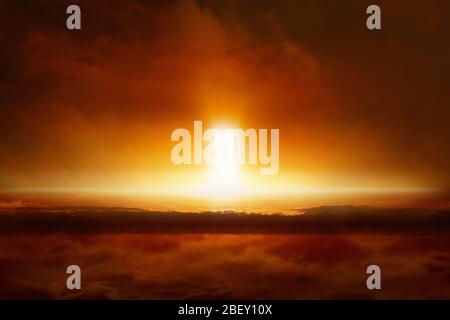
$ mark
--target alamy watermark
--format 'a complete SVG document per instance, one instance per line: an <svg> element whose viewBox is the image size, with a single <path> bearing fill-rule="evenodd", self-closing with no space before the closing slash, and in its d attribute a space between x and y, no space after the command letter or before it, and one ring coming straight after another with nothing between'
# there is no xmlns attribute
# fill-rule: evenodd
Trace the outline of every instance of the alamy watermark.
<svg viewBox="0 0 450 320"><path fill-rule="evenodd" d="M203 132L203 125L202 121L194 121L193 134L187 129L183 128L178 128L172 131L171 140L177 142L173 147L171 153L171 160L176 165L206 164L207 165L243 165L245 164L254 165L260 164L260 173L263 175L274 175L278 173L279 169L279 129L270 129L270 134L268 129L257 129L251 128L244 130L240 128L228 129L209 128Z"/></svg>

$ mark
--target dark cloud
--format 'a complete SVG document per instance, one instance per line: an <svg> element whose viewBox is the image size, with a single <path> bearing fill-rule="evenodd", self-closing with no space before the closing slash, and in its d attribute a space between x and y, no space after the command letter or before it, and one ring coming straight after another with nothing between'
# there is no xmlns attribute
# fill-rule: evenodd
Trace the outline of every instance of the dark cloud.
<svg viewBox="0 0 450 320"><path fill-rule="evenodd" d="M199 213L161 212L121 208L74 208L70 207L54 208L26 208L4 209L0 217L0 233L5 234L90 234L113 233L242 233L258 234L335 233L379 233L434 234L447 233L450 227L450 215L447 209L388 209L369 207L333 206L303 209L301 215L262 214L254 214L234 212L207 212ZM177 245L168 241L160 244L162 250ZM358 252L351 246L342 252L350 251ZM316 250L311 248L312 253ZM339 246L344 247L344 243ZM328 249L334 251L332 247Z"/></svg>
<svg viewBox="0 0 450 320"><path fill-rule="evenodd" d="M0 298L5 299L189 299L210 298L241 299L362 298L393 298L397 299L428 298L448 298L449 289L448 274L448 256L445 252L437 253L416 245L422 241L431 242L438 238L434 236L416 237L410 250L391 253L388 248L394 242L408 242L411 236L359 235L352 236L316 235L166 235L125 234L121 235L94 235L0 236ZM380 264L383 274L383 291L369 292L365 286L366 275L365 270L369 264ZM67 264L78 264L82 269L82 290L76 292L68 291L65 286ZM168 239L178 245L163 251L158 248L158 242L165 243ZM74 244L63 248L59 243ZM135 245L146 242L148 247ZM448 252L449 239L445 237ZM356 254L349 254L350 248ZM234 249L241 246L239 252Z"/></svg>
<svg viewBox="0 0 450 320"><path fill-rule="evenodd" d="M280 236L281 241L269 249L271 253L278 255L286 259L293 259L301 263L304 259L313 263L330 264L342 261L360 260L366 255L359 245L345 236L335 235L318 235L307 237L300 236L286 237Z"/></svg>

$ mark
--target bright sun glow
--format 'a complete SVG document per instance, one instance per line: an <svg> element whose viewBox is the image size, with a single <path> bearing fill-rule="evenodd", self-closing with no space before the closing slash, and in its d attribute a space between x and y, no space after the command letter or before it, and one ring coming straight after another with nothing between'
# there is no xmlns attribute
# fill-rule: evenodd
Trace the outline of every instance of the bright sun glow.
<svg viewBox="0 0 450 320"><path fill-rule="evenodd" d="M208 182L201 187L201 194L211 199L235 199L240 198L243 194L243 187L239 167L235 165L218 164L216 165L210 166L208 174Z"/></svg>
<svg viewBox="0 0 450 320"><path fill-rule="evenodd" d="M224 186L222 187L231 186L239 186L240 182L239 168L236 165L219 164L211 166L209 174L209 183L213 186Z"/></svg>
<svg viewBox="0 0 450 320"><path fill-rule="evenodd" d="M233 136L221 135L214 140L214 163L209 168L209 184L214 187L235 187L239 186L240 182L239 167L236 163L237 156L236 151L236 144Z"/></svg>
<svg viewBox="0 0 450 320"><path fill-rule="evenodd" d="M236 155L236 146L234 140L230 139L223 135L214 141L214 157L215 159L214 164L209 165L207 178L204 184L198 188L196 193L215 199L232 198L237 198L243 195L243 178L241 174L241 166L235 163Z"/></svg>
<svg viewBox="0 0 450 320"><path fill-rule="evenodd" d="M242 186L242 178L240 174L240 167L235 163L236 155L236 146L233 139L228 139L224 136L215 141L215 163L209 167L208 177L208 181L203 191L213 198L226 198L239 196Z"/></svg>

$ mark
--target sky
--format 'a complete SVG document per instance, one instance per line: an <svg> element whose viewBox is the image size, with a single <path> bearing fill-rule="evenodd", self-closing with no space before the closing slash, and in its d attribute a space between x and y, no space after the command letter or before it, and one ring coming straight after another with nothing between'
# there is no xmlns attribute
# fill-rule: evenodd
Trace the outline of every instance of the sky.
<svg viewBox="0 0 450 320"><path fill-rule="evenodd" d="M329 204L362 204L388 206L449 206L450 172L450 90L450 45L446 38L450 25L450 3L446 1L376 1L382 9L382 30L370 31L365 28L365 9L372 1L347 1L343 2L291 1L78 1L82 14L82 30L70 31L65 28L67 2L40 0L36 1L2 1L0 5L0 206L47 203L58 204L108 204L156 208L200 210L204 209L285 210L303 206ZM205 127L280 128L280 170L276 176L261 176L253 165L239 168L237 184L225 188L209 185L210 168L203 166L175 166L170 159L172 131L177 128L193 129L193 120L202 120Z"/></svg>

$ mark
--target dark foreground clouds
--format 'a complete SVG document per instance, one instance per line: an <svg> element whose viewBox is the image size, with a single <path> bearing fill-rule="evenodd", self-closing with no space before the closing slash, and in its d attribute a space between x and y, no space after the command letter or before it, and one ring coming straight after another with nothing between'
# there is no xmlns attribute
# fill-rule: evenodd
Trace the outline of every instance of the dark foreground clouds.
<svg viewBox="0 0 450 320"><path fill-rule="evenodd" d="M298 210L299 214L292 215L276 214L260 214L233 212L210 212L194 213L149 211L138 209L94 207L33 207L5 208L0 211L0 234L92 234L115 233L196 233L279 234L318 233L370 233L387 234L391 233L412 234L447 234L450 230L450 211L446 209L393 209L359 206L325 206Z"/></svg>
<svg viewBox="0 0 450 320"><path fill-rule="evenodd" d="M0 236L0 299L28 299L32 298L55 299L162 299L219 298L270 298L275 299L328 298L400 298L404 299L421 298L450 298L450 238L446 236L359 235L355 236L331 235L214 235L208 234L186 235L142 234L123 234L119 235L40 235ZM65 286L66 277L65 270L69 264L78 264L82 269L82 291L68 291ZM371 264L379 264L382 270L382 291L370 291L365 288L366 267Z"/></svg>
<svg viewBox="0 0 450 320"><path fill-rule="evenodd" d="M450 245L448 212L443 210L405 209L383 209L367 207L327 207L304 209L299 216L261 215L229 213L157 213L137 209L79 208L27 208L5 209L0 215L0 299L126 299L263 298L279 299L324 298L392 298L399 299L427 298L450 299ZM65 286L67 265L76 264L82 268L82 291L68 291ZM376 264L382 268L382 291L368 291L365 286L367 265Z"/></svg>

